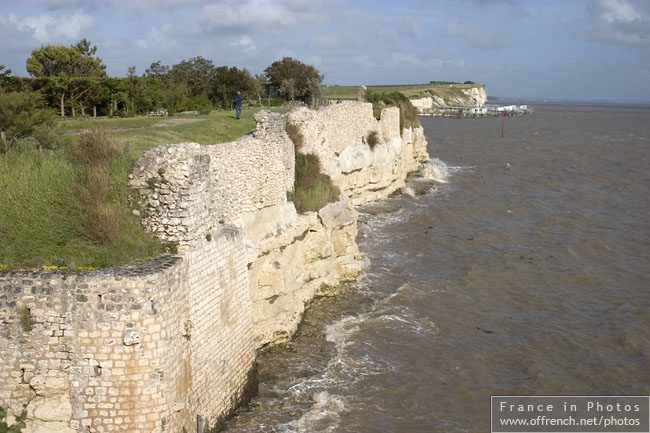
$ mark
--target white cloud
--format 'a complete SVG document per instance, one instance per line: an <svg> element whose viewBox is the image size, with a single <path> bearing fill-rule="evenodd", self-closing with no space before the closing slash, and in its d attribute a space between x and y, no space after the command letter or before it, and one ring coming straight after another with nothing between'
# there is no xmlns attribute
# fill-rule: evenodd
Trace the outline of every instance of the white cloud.
<svg viewBox="0 0 650 433"><path fill-rule="evenodd" d="M626 23L641 19L643 17L634 8L631 4L624 0L599 0L591 3L590 7L595 15L599 16L602 20L608 23L612 23L621 22Z"/></svg>
<svg viewBox="0 0 650 433"><path fill-rule="evenodd" d="M253 54L257 52L257 48L254 42L249 36L245 35L241 35L231 41L230 45L235 48L248 54Z"/></svg>
<svg viewBox="0 0 650 433"><path fill-rule="evenodd" d="M617 44L644 45L650 44L650 17L647 11L648 3L635 3L628 0L591 0L587 6L589 21L585 23L579 23L572 29L575 34L586 39L597 41Z"/></svg>
<svg viewBox="0 0 650 433"><path fill-rule="evenodd" d="M319 21L324 13L324 6L319 2L314 2L307 0L220 0L204 5L201 10L199 24L203 31L219 32L232 31L246 32L255 31L278 32L288 29L311 24Z"/></svg>
<svg viewBox="0 0 650 433"><path fill-rule="evenodd" d="M146 36L136 39L135 43L139 48L144 49L175 46L176 42L170 39L168 35L172 28L170 24L166 24L160 27L154 26L150 27L146 34Z"/></svg>
<svg viewBox="0 0 650 433"><path fill-rule="evenodd" d="M87 29L93 26L94 20L91 16L80 11L75 11L74 13L62 16L58 18L46 14L42 14L35 16L29 16L20 20L13 14L9 14L9 22L15 25L19 31L30 33L33 38L42 43L52 42L56 39L62 37L69 40L77 38Z"/></svg>

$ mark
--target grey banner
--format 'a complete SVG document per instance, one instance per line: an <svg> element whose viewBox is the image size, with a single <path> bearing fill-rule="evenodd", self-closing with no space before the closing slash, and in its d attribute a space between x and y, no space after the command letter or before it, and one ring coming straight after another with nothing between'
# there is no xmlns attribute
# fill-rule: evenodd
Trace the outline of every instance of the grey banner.
<svg viewBox="0 0 650 433"><path fill-rule="evenodd" d="M598 433L650 433L650 397L645 396L491 396L491 433L540 432L559 433L563 432Z"/></svg>

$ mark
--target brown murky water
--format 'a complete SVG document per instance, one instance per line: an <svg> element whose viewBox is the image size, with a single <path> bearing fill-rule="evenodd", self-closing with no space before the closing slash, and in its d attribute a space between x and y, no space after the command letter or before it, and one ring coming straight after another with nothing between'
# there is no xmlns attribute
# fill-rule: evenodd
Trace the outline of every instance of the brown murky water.
<svg viewBox="0 0 650 433"><path fill-rule="evenodd" d="M428 139L430 156L448 164L447 181L422 194L398 196L361 208L359 244L369 260L363 277L337 298L319 299L310 310L296 339L289 345L266 352L259 359L261 378L260 395L227 424L227 432L489 432L490 394L650 395L650 109L617 107L538 106L532 116L505 119L505 138L501 139L501 119L421 119Z"/></svg>

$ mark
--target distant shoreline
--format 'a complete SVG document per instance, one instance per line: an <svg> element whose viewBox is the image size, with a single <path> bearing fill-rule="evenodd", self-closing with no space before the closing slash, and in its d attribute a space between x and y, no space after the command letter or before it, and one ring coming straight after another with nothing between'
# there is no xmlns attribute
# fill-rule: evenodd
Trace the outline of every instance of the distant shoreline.
<svg viewBox="0 0 650 433"><path fill-rule="evenodd" d="M650 109L650 102L636 102L614 101L591 101L569 100L554 99L518 97L506 97L488 96L487 103L497 103L501 104L506 103L529 104L538 106L542 105L549 106L578 106L601 107L614 107L633 108Z"/></svg>

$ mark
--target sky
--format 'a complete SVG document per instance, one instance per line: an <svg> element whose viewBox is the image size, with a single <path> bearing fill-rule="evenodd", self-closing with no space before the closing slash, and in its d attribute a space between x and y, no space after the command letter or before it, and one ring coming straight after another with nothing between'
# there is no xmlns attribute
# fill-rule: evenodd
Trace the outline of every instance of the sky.
<svg viewBox="0 0 650 433"><path fill-rule="evenodd" d="M329 85L362 85L425 83L432 81L472 81L485 84L489 96L634 102L650 103L650 0L250 0L0 0L0 63L11 69L14 75L27 76L25 63L33 50L47 44L71 45L84 38L96 45L110 76L125 76L132 65L140 76L152 63L159 61L168 66L199 56L212 60L215 66L238 66L258 75L274 61L289 56L316 67L325 77L323 83Z"/></svg>

